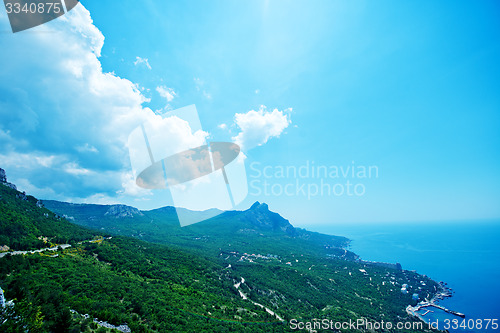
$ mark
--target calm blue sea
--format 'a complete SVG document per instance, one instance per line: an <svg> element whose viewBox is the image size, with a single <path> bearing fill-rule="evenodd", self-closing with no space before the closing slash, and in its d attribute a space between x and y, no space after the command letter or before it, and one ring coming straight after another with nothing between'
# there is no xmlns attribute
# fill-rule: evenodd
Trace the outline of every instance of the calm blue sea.
<svg viewBox="0 0 500 333"><path fill-rule="evenodd" d="M439 303L449 309L464 313L467 319L497 319L500 325L500 221L491 221L461 222L436 222L393 224L347 224L308 227L308 229L328 234L346 236L352 240L350 249L366 260L401 263L404 269L413 270L426 275L437 281L445 281L455 292L454 296ZM439 319L442 324L444 318L463 320L458 317L436 311L425 316L432 320ZM500 332L500 326L497 330L465 330L479 332ZM464 332L460 329L451 331Z"/></svg>

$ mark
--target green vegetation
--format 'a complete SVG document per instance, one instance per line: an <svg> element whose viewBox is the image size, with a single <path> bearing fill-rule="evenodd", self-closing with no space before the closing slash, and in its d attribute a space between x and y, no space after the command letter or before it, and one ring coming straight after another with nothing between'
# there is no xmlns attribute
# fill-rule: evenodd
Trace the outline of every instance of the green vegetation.
<svg viewBox="0 0 500 333"><path fill-rule="evenodd" d="M21 250L38 249L48 247L54 244L61 244L77 242L86 239L91 239L95 232L85 228L79 227L58 216L58 215L43 207L39 201L32 196L21 193L4 185L0 185L0 246L7 246L11 249L16 250Z"/></svg>
<svg viewBox="0 0 500 333"><path fill-rule="evenodd" d="M41 248L45 236L50 244L71 243L69 248L24 255L7 255L0 259L0 286L5 290L6 298L15 304L0 310L0 332L94 332L111 331L93 322L93 318L115 325L127 324L133 332L273 332L290 331L288 321L292 319L310 321L314 318L327 319L336 322L365 318L370 321L416 321L404 312L406 305L415 303L410 294L417 291L423 297L432 295L436 290L436 283L415 273L357 263L355 254L342 249L347 243L346 238L323 235L294 228L278 214L270 212L264 204L256 204L246 212L227 212L209 221L182 228L178 226L171 207L145 213L124 207L70 204L53 202L45 203L58 214L71 216L75 223L104 230L94 231L71 223L39 206L35 198L25 198L16 191L1 185L0 244L16 249ZM411 292L406 295L400 292L401 284L408 284ZM112 238L102 232L116 234Z"/></svg>
<svg viewBox="0 0 500 333"><path fill-rule="evenodd" d="M241 252L283 254L293 253L320 256L344 256L350 259L358 258L353 252L343 251L343 247L348 245L349 240L344 237L326 235L293 227L289 222L278 214L269 211L267 205L257 203L246 211L229 211L205 221L184 227L180 227L174 207L166 207L150 211L139 211L129 206L130 216L121 217L109 213L116 206L75 204L53 201L44 201L46 207L59 214L67 215L78 225L119 235L129 236L150 242L169 245L198 252L202 255L219 255L220 249L231 251L236 249Z"/></svg>
<svg viewBox="0 0 500 333"><path fill-rule="evenodd" d="M73 322L70 315L70 309L116 325L127 323L134 332L156 331L160 332L189 330L204 331L218 327L217 331L242 330L246 326L237 322L278 322L265 312L244 301L236 294L230 278L218 280L224 273L222 268L214 263L179 251L135 240L114 238L97 243L85 243L62 251L57 258L42 254L27 256L8 256L2 259L0 278L9 298L28 301L40 307L44 320L44 328L48 331L60 332L71 331ZM236 321L234 317L238 312L241 319ZM239 308L249 309L240 313Z"/></svg>

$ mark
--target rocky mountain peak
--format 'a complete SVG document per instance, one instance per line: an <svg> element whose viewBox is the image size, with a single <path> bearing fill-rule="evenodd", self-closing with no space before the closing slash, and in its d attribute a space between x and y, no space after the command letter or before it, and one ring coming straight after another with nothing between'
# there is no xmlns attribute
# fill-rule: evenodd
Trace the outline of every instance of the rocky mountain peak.
<svg viewBox="0 0 500 333"><path fill-rule="evenodd" d="M295 228L291 225L289 221L281 216L280 214L270 211L267 204L256 201L249 209L243 212L240 219L247 222L260 229L266 230L281 231L286 233L291 236L295 236L296 232Z"/></svg>
<svg viewBox="0 0 500 333"><path fill-rule="evenodd" d="M136 216L142 216L144 215L141 211L136 208L124 205L112 205L106 212L104 215L113 217L118 218L124 218L128 217L132 218Z"/></svg>
<svg viewBox="0 0 500 333"><path fill-rule="evenodd" d="M257 201L248 209L251 210L256 210L269 211L268 205L265 203L261 203L258 201Z"/></svg>

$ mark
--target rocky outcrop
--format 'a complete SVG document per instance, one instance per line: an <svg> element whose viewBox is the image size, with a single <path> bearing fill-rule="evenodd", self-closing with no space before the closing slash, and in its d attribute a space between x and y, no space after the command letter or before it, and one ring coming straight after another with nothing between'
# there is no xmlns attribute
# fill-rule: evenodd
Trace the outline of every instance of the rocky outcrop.
<svg viewBox="0 0 500 333"><path fill-rule="evenodd" d="M280 231L285 233L291 236L295 236L297 232L290 222L277 213L270 211L268 205L265 203L261 203L257 201L247 210L243 212L239 219L250 223L254 226L261 230Z"/></svg>
<svg viewBox="0 0 500 333"><path fill-rule="evenodd" d="M144 215L141 211L136 208L124 205L113 205L106 211L107 212L103 215L118 218L128 218L126 217L132 218L136 216L142 216Z"/></svg>
<svg viewBox="0 0 500 333"><path fill-rule="evenodd" d="M7 180L5 170L0 168L0 182L3 183L7 182Z"/></svg>
<svg viewBox="0 0 500 333"><path fill-rule="evenodd" d="M0 184L2 184L11 188L15 190L17 190L17 187L13 184L8 182L7 180L6 173L4 169L0 168Z"/></svg>
<svg viewBox="0 0 500 333"><path fill-rule="evenodd" d="M28 199L28 198L25 192L24 191L21 193L19 193L15 196L18 198L22 200L27 201Z"/></svg>

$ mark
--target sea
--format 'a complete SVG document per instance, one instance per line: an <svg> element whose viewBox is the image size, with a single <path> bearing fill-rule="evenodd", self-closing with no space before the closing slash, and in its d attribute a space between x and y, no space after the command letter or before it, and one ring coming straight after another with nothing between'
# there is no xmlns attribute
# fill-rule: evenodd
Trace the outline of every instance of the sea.
<svg viewBox="0 0 500 333"><path fill-rule="evenodd" d="M400 262L404 270L416 270L419 274L424 274L436 281L444 281L454 292L453 296L437 303L448 309L466 314L465 320L457 316L449 314L435 308L427 308L433 311L423 317L435 325L437 321L439 329L447 329L451 332L500 332L500 221L483 221L429 222L342 224L308 226L307 229L327 234L344 236L352 240L349 249L365 260L396 263Z"/></svg>

